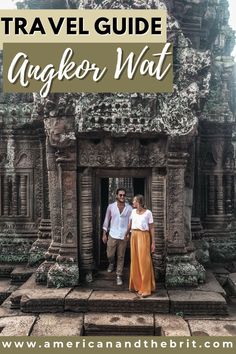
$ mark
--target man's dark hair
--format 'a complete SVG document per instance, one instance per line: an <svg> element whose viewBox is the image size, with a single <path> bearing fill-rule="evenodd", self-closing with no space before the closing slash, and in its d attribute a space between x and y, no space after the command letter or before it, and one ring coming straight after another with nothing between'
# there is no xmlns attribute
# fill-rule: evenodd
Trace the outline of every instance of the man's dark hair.
<svg viewBox="0 0 236 354"><path fill-rule="evenodd" d="M124 188L120 188L122 187L118 188L116 191L116 194L117 196L120 191L124 191L126 195L126 189Z"/></svg>

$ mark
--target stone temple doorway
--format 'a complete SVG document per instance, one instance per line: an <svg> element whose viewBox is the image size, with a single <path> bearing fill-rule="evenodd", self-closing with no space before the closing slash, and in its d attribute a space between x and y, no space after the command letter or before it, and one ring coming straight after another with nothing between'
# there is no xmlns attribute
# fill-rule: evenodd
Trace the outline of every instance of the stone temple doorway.
<svg viewBox="0 0 236 354"><path fill-rule="evenodd" d="M153 257L154 268L157 275L163 276L165 269L165 250L166 228L166 190L167 186L166 182L167 178L166 157L166 141L165 137L159 137L154 139L122 138L112 138L107 137L103 139L82 137L77 141L77 226L78 230L77 249L81 279L83 278L90 279L94 271L105 269L107 262L105 248L101 241L102 231L102 225L108 203L114 200L117 187L121 185L127 189L128 199L132 200L133 195L139 193L144 194L147 206L153 213L155 228L156 251Z"/></svg>
<svg viewBox="0 0 236 354"><path fill-rule="evenodd" d="M132 199L135 194L144 194L147 206L151 208L150 187L150 179L151 173L150 169L130 169L108 170L96 170L96 198L97 202L94 206L95 210L96 219L94 220L95 224L96 235L94 240L95 246L95 257L96 267L99 269L103 269L107 266L106 247L101 240L102 232L102 227L106 211L108 204L114 202L117 188L124 187L127 193L126 201L132 205ZM125 264L128 264L130 259L130 249L128 244L125 260Z"/></svg>

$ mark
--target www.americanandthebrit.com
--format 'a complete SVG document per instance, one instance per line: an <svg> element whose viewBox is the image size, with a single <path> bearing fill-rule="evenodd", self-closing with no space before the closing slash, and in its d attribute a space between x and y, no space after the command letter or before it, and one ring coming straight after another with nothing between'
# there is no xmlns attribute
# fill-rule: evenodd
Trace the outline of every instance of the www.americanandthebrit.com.
<svg viewBox="0 0 236 354"><path fill-rule="evenodd" d="M198 348L211 349L233 349L234 344L233 341L219 340L203 340L199 341L191 338L187 338L182 340L168 339L163 340L163 338L159 339L139 339L130 341L126 340L121 341L117 340L93 340L89 339L73 340L47 340L38 342L33 340L6 340L2 339L0 342L0 349L44 349L117 349L157 349L155 348L164 349L194 349Z"/></svg>

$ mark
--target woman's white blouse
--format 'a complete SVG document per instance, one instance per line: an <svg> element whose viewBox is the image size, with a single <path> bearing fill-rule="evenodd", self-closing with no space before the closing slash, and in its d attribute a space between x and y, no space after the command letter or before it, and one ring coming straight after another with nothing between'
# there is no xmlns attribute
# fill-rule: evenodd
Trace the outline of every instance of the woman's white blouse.
<svg viewBox="0 0 236 354"><path fill-rule="evenodd" d="M151 211L147 209L143 214L137 214L137 209L133 209L130 217L131 222L132 220L131 229L138 229L144 231L148 231L149 229L149 224L152 224L153 222L153 216Z"/></svg>

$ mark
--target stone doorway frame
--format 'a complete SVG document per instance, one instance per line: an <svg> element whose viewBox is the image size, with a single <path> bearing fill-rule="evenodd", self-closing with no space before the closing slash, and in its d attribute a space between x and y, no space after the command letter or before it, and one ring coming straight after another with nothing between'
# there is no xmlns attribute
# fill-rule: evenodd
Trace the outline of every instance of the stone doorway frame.
<svg viewBox="0 0 236 354"><path fill-rule="evenodd" d="M142 168L136 169L126 167L128 168L114 169L105 169L101 168L95 170L94 177L94 185L95 189L94 194L95 198L95 202L93 206L95 212L94 225L94 240L98 254L94 254L96 264L99 268L101 261L101 251L100 247L99 236L101 237L102 231L100 226L101 216L101 180L104 178L123 178L127 177L136 178L144 178L144 188L145 200L148 207L152 209L151 198L151 168Z"/></svg>
<svg viewBox="0 0 236 354"><path fill-rule="evenodd" d="M101 236L100 223L101 212L100 210L101 200L100 196L101 178L118 177L131 177L144 178L146 201L148 207L152 210L156 227L155 229L157 249L153 257L155 272L158 277L163 277L165 270L166 217L166 175L162 169L146 167L128 167L114 168L92 167L82 168L78 168L78 186L77 190L78 204L78 256L80 273L85 279L89 280L92 276L93 270L99 268L100 248L96 251L94 249L98 244L97 238ZM99 252L97 257L94 252Z"/></svg>

